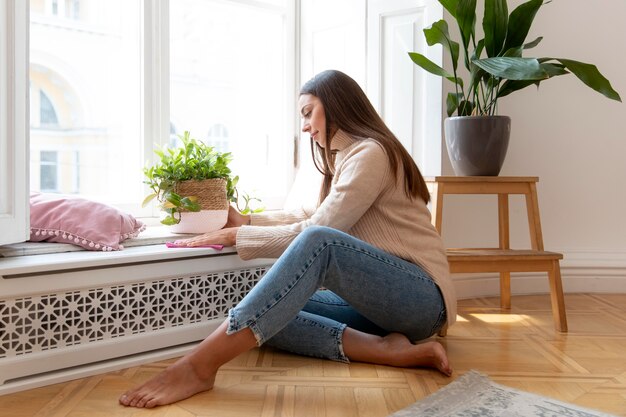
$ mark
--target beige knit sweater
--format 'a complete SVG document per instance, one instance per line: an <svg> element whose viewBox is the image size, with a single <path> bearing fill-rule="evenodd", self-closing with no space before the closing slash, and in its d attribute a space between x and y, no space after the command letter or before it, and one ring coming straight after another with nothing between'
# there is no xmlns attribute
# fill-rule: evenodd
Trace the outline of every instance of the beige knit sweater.
<svg viewBox="0 0 626 417"><path fill-rule="evenodd" d="M389 253L416 264L425 269L438 285L443 295L447 311L448 327L456 320L456 295L449 274L449 267L441 239L431 222L431 215L425 203L419 198L411 200L404 194L404 182L396 180L390 169L385 151L380 145L371 139L357 140L340 130L333 136L332 145L337 151L335 164L336 170L329 195L317 209L303 209L291 211L270 211L251 215L251 225L241 227L237 233L236 245L239 256L245 260L256 258L278 258L296 236L308 226L319 225L331 227L350 234Z"/></svg>

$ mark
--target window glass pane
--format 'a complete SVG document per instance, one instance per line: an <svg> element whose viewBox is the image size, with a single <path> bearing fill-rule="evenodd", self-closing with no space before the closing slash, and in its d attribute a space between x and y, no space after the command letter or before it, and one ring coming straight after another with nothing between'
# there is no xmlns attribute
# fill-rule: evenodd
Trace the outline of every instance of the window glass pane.
<svg viewBox="0 0 626 417"><path fill-rule="evenodd" d="M40 109L40 123L43 125L47 125L58 126L58 119L54 107L52 103L48 97L44 92L40 90L40 101L39 105Z"/></svg>
<svg viewBox="0 0 626 417"><path fill-rule="evenodd" d="M301 19L300 23L301 55L300 78L304 83L322 70L335 69L345 72L364 88L366 87L365 59L366 35L366 0L301 0ZM322 178L313 163L310 151L310 135L302 134L300 140L299 167L294 184L285 203L286 208L315 204L318 199L318 192Z"/></svg>
<svg viewBox="0 0 626 417"><path fill-rule="evenodd" d="M57 158L58 157L57 152L49 151L42 151L40 154L40 175L41 191L54 192L57 190L57 172L58 167Z"/></svg>
<svg viewBox="0 0 626 417"><path fill-rule="evenodd" d="M138 209L143 198L143 159L141 133L141 85L140 0L30 0L30 12L31 164L31 191L53 190L62 193L77 193L84 197L99 200L130 210ZM54 153L56 155L54 188L52 182L51 165L45 165L43 158Z"/></svg>
<svg viewBox="0 0 626 417"><path fill-rule="evenodd" d="M287 37L286 10L275 5L284 5L285 1L269 1L267 6L251 1L249 5L244 1L233 2L202 0L178 0L170 2L170 118L177 135L189 130L192 136L213 146L218 150L232 152L234 157L232 169L240 178L238 189L263 199L266 204L278 195L285 196L290 179L287 174L294 155L289 153L293 133L288 131L290 110L296 104L288 98L288 77L286 73Z"/></svg>

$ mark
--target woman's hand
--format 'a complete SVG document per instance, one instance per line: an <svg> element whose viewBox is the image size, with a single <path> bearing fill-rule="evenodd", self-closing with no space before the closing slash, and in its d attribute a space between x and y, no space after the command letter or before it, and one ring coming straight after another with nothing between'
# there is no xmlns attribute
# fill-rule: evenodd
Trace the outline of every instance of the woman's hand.
<svg viewBox="0 0 626 417"><path fill-rule="evenodd" d="M250 215L243 215L236 210L233 206L229 206L229 210L227 222L224 228L235 227L239 227L243 225L247 225L250 224Z"/></svg>
<svg viewBox="0 0 626 417"><path fill-rule="evenodd" d="M213 245L234 246L236 243L236 237L239 227L228 227L223 229L211 232L210 232L187 239L176 240L174 243L180 245L191 247L206 245Z"/></svg>
<svg viewBox="0 0 626 417"><path fill-rule="evenodd" d="M216 231L210 232L187 239L176 240L174 244L192 247L207 245L212 245L235 246L237 232L240 226L250 224L250 215L241 215L234 207L230 206L229 207L228 219L223 229Z"/></svg>

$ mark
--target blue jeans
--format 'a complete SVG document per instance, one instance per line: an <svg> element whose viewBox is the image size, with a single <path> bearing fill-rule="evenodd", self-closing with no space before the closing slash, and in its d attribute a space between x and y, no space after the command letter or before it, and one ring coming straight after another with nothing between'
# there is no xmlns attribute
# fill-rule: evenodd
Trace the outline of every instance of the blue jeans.
<svg viewBox="0 0 626 417"><path fill-rule="evenodd" d="M382 336L392 332L401 332L413 341L426 339L436 333L447 320L443 298L437 286L423 269L416 265L389 254L350 235L328 227L314 226L304 229L260 281L229 314L228 335L247 327L253 332L259 345L265 344L299 354L348 362L342 347L343 332L346 326L363 332Z"/></svg>

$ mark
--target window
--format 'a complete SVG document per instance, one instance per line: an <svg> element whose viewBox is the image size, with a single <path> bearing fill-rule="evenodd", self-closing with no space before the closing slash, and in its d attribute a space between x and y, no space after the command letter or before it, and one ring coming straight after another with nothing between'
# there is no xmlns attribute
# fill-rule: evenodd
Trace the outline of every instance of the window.
<svg viewBox="0 0 626 417"><path fill-rule="evenodd" d="M74 19L79 19L80 15L80 0L65 0L65 3L66 17Z"/></svg>
<svg viewBox="0 0 626 417"><path fill-rule="evenodd" d="M147 191L143 183L143 167L152 162L155 146L177 144L177 135L186 132L220 150L234 153L233 172L240 177L239 188L261 198L268 207L280 207L294 175L289 156L294 132L294 14L292 2L284 0L261 1L251 0L186 0L150 2L139 0L48 0L30 0L30 67L31 109L31 190L72 193L113 204L138 216L158 216L156 210L142 210L140 206ZM52 162L42 158L55 151L57 176L51 176Z"/></svg>
<svg viewBox="0 0 626 417"><path fill-rule="evenodd" d="M297 0L106 0L0 0L0 109L9 109L0 113L0 228L4 233L0 243L21 241L27 236L28 177L31 191L52 189L110 203L138 216L159 216L154 208L140 209L146 191L142 168L153 161L155 146L176 143L177 135L189 130L193 136L235 156L233 171L240 176L240 189L262 199L267 208L281 207L293 179L296 164L301 173L310 159L307 142L298 151L299 123L295 109L298 86L316 72L331 67L345 70L362 85L394 131L411 125L414 113L431 108L433 117L425 118L419 129L410 132L413 156L428 161L440 161L435 152L429 152L426 140L440 148L441 87L422 88L424 84L391 83L398 67L405 79L417 68L405 56L406 49L423 50L410 37L444 10L436 0L355 0ZM30 159L30 176L22 169ZM30 96L30 130L27 125ZM424 170L430 176L438 173L434 170ZM402 98L397 103L388 97Z"/></svg>
<svg viewBox="0 0 626 417"><path fill-rule="evenodd" d="M290 185L293 174L291 140L295 133L293 119L295 103L293 92L293 76L295 65L293 58L293 14L286 6L293 1L282 0L266 1L177 0L169 2L170 12L170 119L175 120L178 131L190 131L193 136L222 152L231 152L234 158L232 165L233 172L240 177L238 188L261 198L266 206L280 207Z"/></svg>
<svg viewBox="0 0 626 417"><path fill-rule="evenodd" d="M58 191L58 155L56 151L41 151L40 156L40 185L41 191L48 192L54 192Z"/></svg>
<svg viewBox="0 0 626 417"><path fill-rule="evenodd" d="M225 125L219 123L212 126L209 130L207 137L207 144L214 147L222 152L229 152L230 147L229 144L229 137L228 130Z"/></svg>
<svg viewBox="0 0 626 417"><path fill-rule="evenodd" d="M42 125L54 126L58 126L58 120L56 112L52 103L46 94L42 91L40 91L39 104L39 120Z"/></svg>
<svg viewBox="0 0 626 417"><path fill-rule="evenodd" d="M67 13L79 7L84 19L61 19L48 16L38 0L32 0L30 14L30 69L31 99L40 111L31 110L31 145L31 191L50 191L79 194L83 197L110 203L138 214L143 192L141 167L144 162L141 117L142 66L141 21L141 2L137 0L84 0L80 2L61 0L51 3L59 8L59 17L67 17ZM56 155L55 162L47 160L52 154Z"/></svg>
<svg viewBox="0 0 626 417"><path fill-rule="evenodd" d="M64 17L70 19L78 19L80 15L81 2L86 0L47 0L45 5L47 13L57 17ZM31 9L36 8L41 5L42 1L40 0L31 0Z"/></svg>

